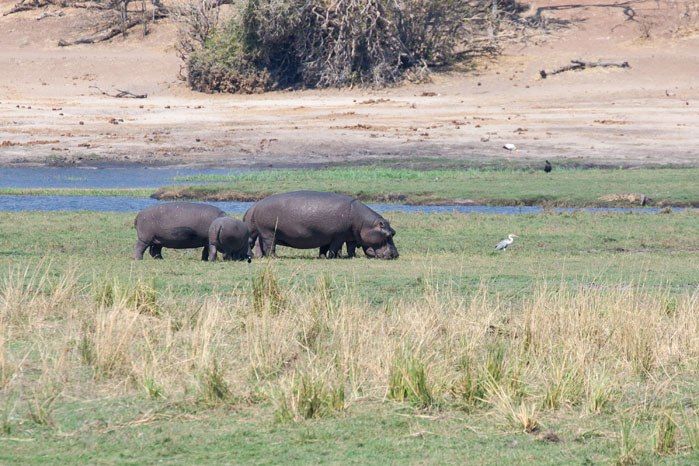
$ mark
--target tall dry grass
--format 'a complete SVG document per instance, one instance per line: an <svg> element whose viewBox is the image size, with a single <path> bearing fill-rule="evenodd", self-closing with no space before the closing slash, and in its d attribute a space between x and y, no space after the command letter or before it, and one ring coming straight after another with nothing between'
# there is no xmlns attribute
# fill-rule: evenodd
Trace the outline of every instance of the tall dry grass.
<svg viewBox="0 0 699 466"><path fill-rule="evenodd" d="M207 404L273 402L280 419L298 419L323 416L367 400L409 403L420 409L458 409L489 412L506 428L534 432L545 414L565 410L591 415L643 406L642 393L653 393L658 401L669 400L675 381L695 380L699 372L699 290L672 296L638 286L561 288L541 287L519 301L504 301L484 287L467 296L429 286L419 299L395 299L386 307L375 307L349 286L324 278L311 288L282 289L270 268L254 281L251 292L184 298L155 290L142 279L91 281L75 272L56 276L48 263L33 271L15 268L7 271L0 287L0 393L6 399L13 396L35 422L52 424L52 407L64 397L92 397L96 394L141 393L147 397ZM675 449L674 437L684 431L696 449L696 413L664 414L659 416L658 451ZM669 440L664 437L675 422L680 426Z"/></svg>

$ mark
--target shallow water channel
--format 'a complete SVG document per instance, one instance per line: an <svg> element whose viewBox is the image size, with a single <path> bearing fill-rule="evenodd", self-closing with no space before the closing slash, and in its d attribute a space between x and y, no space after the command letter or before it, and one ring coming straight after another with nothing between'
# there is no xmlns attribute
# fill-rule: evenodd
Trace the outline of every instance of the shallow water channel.
<svg viewBox="0 0 699 466"><path fill-rule="evenodd" d="M197 175L226 175L236 171L229 169L156 168L129 167L123 168L88 168L66 167L30 167L26 168L0 168L0 188L56 188L95 189L158 188L166 185L185 184L197 184L191 181L179 182L176 178Z"/></svg>
<svg viewBox="0 0 699 466"><path fill-rule="evenodd" d="M146 168L102 168L98 169L50 167L38 168L0 168L0 188L65 188L98 189L157 188L166 185L193 184L193 181L178 181L179 177L213 174L231 174L231 169ZM163 201L147 198L112 196L15 195L0 195L0 211L99 211L134 212ZM481 206L443 205L437 206L386 204L368 204L374 209L380 212L392 211L433 213L448 212L502 214L534 214L544 211L540 206ZM231 202L208 202L231 214L243 214L253 203L229 201ZM660 209L654 208L586 208L581 210L596 212L632 212L655 213ZM556 208L557 212L572 211L577 209Z"/></svg>

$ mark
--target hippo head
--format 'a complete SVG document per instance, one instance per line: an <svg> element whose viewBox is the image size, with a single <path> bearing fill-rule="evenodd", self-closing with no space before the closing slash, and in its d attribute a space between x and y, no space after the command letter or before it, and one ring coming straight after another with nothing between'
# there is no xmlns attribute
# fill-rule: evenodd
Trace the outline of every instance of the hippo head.
<svg viewBox="0 0 699 466"><path fill-rule="evenodd" d="M400 257L392 238L396 235L396 231L392 228L387 220L380 217L371 224L363 227L360 232L362 247L367 257L382 259L394 259Z"/></svg>
<svg viewBox="0 0 699 466"><path fill-rule="evenodd" d="M246 260L249 264L251 261L253 256L250 242L249 240L244 242L244 247L236 251L234 250L224 256L224 260L228 260L241 261Z"/></svg>

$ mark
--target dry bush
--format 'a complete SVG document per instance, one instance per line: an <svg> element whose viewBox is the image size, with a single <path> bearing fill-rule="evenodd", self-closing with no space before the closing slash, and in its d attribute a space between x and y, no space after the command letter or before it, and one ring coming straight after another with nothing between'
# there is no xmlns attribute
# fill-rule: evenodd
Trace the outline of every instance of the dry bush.
<svg viewBox="0 0 699 466"><path fill-rule="evenodd" d="M671 296L637 287L539 289L528 299L507 302L483 288L468 298L426 285L422 297L398 299L383 310L368 304L353 288L324 278L312 286L290 289L277 281L271 268L263 272L264 282L276 284L251 291L200 298L183 298L156 291L157 313L142 311L138 300L118 299L99 301L92 290L59 283L78 283L76 278L61 281L45 266L38 272L12 269L0 286L0 352L1 395L17 392L35 422L52 423L51 408L64 396L93 398L96 392L119 394L140 392L151 398L200 403L275 402L279 418L296 420L342 412L347 405L366 400L380 401L388 398L423 408L489 410L509 428L535 432L544 413L565 409L590 415L641 406L634 397L640 388L662 401L675 381L695 379L699 365L699 291ZM669 437L670 424L659 425L658 449L678 450ZM126 282L121 296L138 295L138 279ZM84 376L86 369L95 376L88 383Z"/></svg>
<svg viewBox="0 0 699 466"><path fill-rule="evenodd" d="M331 2L327 0L247 0L226 25L210 27L212 15L202 9L186 8L184 36L193 38L186 47L187 79L193 89L208 92L253 92L290 87L326 87L356 85L384 86L402 80L408 75L417 76L416 70L426 71L429 67L450 64L454 59L459 45L466 42L467 22L485 2L458 0L343 0ZM481 22L470 23L471 30ZM200 30L209 33L204 40ZM191 27L203 23L208 27Z"/></svg>

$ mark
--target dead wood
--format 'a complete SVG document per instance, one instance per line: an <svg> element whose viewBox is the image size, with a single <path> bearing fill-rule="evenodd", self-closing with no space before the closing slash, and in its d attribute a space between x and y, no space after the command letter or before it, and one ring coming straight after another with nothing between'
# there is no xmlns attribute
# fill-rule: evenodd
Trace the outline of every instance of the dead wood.
<svg viewBox="0 0 699 466"><path fill-rule="evenodd" d="M113 8L109 4L103 3L99 3L91 1L81 1L67 4L72 8L93 9L104 10L108 10Z"/></svg>
<svg viewBox="0 0 699 466"><path fill-rule="evenodd" d="M83 44L91 44L105 41L125 32L125 31L134 27L142 23L142 18L130 18L122 26L121 22L106 29L94 35L82 37L71 41L63 39L59 40L58 46L62 47Z"/></svg>
<svg viewBox="0 0 699 466"><path fill-rule="evenodd" d="M38 21L40 21L46 18L51 17L61 17L65 15L65 13L61 11L53 12L47 12L45 11L35 19Z"/></svg>
<svg viewBox="0 0 699 466"><path fill-rule="evenodd" d="M35 1L31 3L27 3L23 0L18 3L8 11L2 14L5 16L25 11L33 10L46 5L46 3L42 3L38 1Z"/></svg>
<svg viewBox="0 0 699 466"><path fill-rule="evenodd" d="M544 70L540 70L540 74L543 80L549 76L573 70L583 70L588 68L601 67L609 67L630 68L628 61L620 62L612 62L606 61L588 62L581 60L571 60L571 64L556 69L548 72Z"/></svg>
<svg viewBox="0 0 699 466"><path fill-rule="evenodd" d="M96 86L92 85L91 84L90 88L95 88L103 95L116 98L131 98L140 99L147 98L147 94L136 94L126 90L116 89L117 93L111 94L103 90Z"/></svg>

